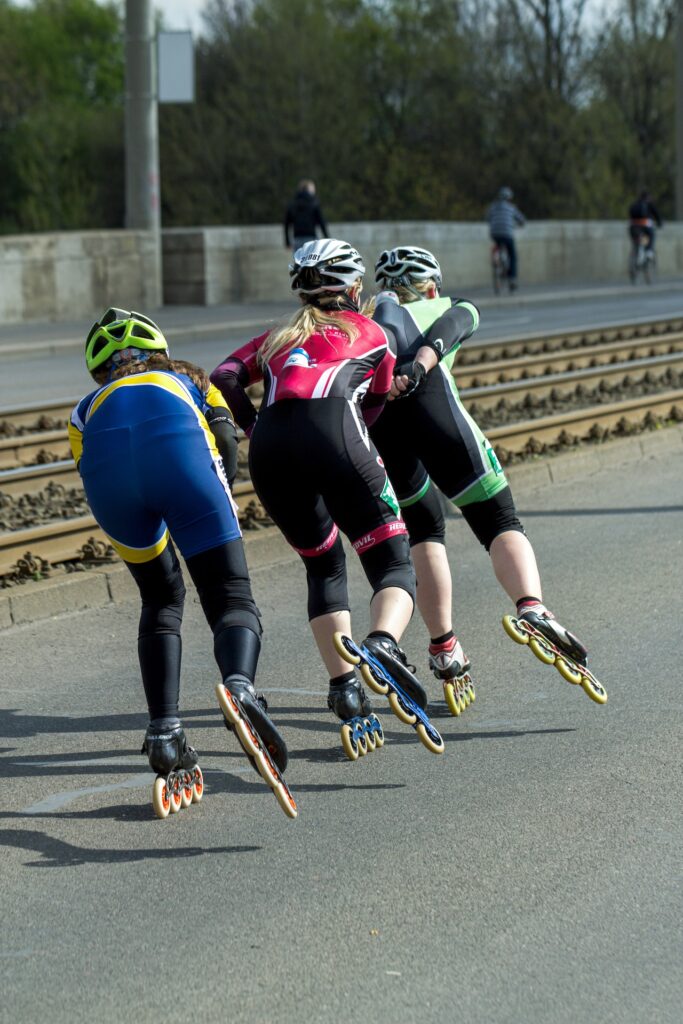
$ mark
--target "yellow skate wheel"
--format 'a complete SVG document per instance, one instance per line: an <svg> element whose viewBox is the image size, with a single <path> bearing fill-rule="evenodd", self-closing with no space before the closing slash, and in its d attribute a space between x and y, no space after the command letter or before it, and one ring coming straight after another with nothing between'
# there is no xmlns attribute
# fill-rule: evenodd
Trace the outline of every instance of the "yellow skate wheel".
<svg viewBox="0 0 683 1024"><path fill-rule="evenodd" d="M476 693L474 685L472 680L468 673L466 674L463 681L465 689L468 695L470 704L474 702L476 698Z"/></svg>
<svg viewBox="0 0 683 1024"><path fill-rule="evenodd" d="M376 743L374 735L372 731L370 722L365 719L365 723L367 730L364 734L364 737L366 744L368 752L373 752L376 747Z"/></svg>
<svg viewBox="0 0 683 1024"><path fill-rule="evenodd" d="M535 637L530 637L529 642L530 648L536 657L545 664L553 665L556 659L556 655L546 643Z"/></svg>
<svg viewBox="0 0 683 1024"><path fill-rule="evenodd" d="M427 732L426 728L422 722L417 722L416 731L421 741L425 747L433 753L440 754L444 752L445 746L442 738L439 745Z"/></svg>
<svg viewBox="0 0 683 1024"><path fill-rule="evenodd" d="M341 739L343 748L349 760L355 761L360 757L357 743L353 734L353 729L347 724L341 725Z"/></svg>
<svg viewBox="0 0 683 1024"><path fill-rule="evenodd" d="M416 715L404 708L401 703L397 695L393 691L388 694L388 698L391 709L397 718L408 725L414 725L417 720Z"/></svg>
<svg viewBox="0 0 683 1024"><path fill-rule="evenodd" d="M171 809L169 795L167 790L165 777L157 776L154 783L152 801L155 814L159 819L165 819L169 814Z"/></svg>
<svg viewBox="0 0 683 1024"><path fill-rule="evenodd" d="M235 728L246 752L250 755L256 757L261 750L262 746L260 739L256 731L249 721L241 717L235 724Z"/></svg>
<svg viewBox="0 0 683 1024"><path fill-rule="evenodd" d="M469 690L462 678L459 682L461 688L460 692L463 699L465 703L465 708L469 707L471 702L471 698Z"/></svg>
<svg viewBox="0 0 683 1024"><path fill-rule="evenodd" d="M388 684L378 680L373 673L371 667L364 663L361 666L360 670L363 680L370 689L379 694L384 696L389 692L389 688Z"/></svg>
<svg viewBox="0 0 683 1024"><path fill-rule="evenodd" d="M298 807L291 792L285 782L281 781L273 790L277 800L286 815L294 820L298 815Z"/></svg>
<svg viewBox="0 0 683 1024"><path fill-rule="evenodd" d="M358 735L356 740L360 757L365 756L368 752L368 748L367 739L365 735Z"/></svg>
<svg viewBox="0 0 683 1024"><path fill-rule="evenodd" d="M361 661L360 657L347 649L343 642L344 633L339 632L335 632L333 638L333 642L338 654L347 662L353 665L358 665Z"/></svg>
<svg viewBox="0 0 683 1024"><path fill-rule="evenodd" d="M599 704L606 704L608 697L607 692L593 675L583 674L581 681L582 688L590 699Z"/></svg>
<svg viewBox="0 0 683 1024"><path fill-rule="evenodd" d="M264 781L272 788L281 781L277 768L269 760L264 751L260 751L252 758L255 764L259 773Z"/></svg>
<svg viewBox="0 0 683 1024"><path fill-rule="evenodd" d="M519 644L524 645L529 644L529 636L527 632L521 629L517 624L517 620L512 615L505 615L502 620L503 627L510 638Z"/></svg>
<svg viewBox="0 0 683 1024"><path fill-rule="evenodd" d="M193 770L192 800L196 803L200 802L203 796L204 781L203 780L203 774L201 770L197 765Z"/></svg>
<svg viewBox="0 0 683 1024"><path fill-rule="evenodd" d="M447 681L443 683L444 695L449 711L454 717L458 717L461 713L460 702L453 683L452 681Z"/></svg>
<svg viewBox="0 0 683 1024"><path fill-rule="evenodd" d="M373 738L377 749L383 747L385 740L383 731L380 720L373 713L372 717L372 721L375 726L375 729L373 733Z"/></svg>
<svg viewBox="0 0 683 1024"><path fill-rule="evenodd" d="M575 685L581 684L585 674L578 669L574 669L572 665L562 657L558 657L555 662L555 666L561 676L569 683Z"/></svg>
<svg viewBox="0 0 683 1024"><path fill-rule="evenodd" d="M185 771L180 786L181 804L184 809L192 803L193 795L193 790L192 777L190 773Z"/></svg>

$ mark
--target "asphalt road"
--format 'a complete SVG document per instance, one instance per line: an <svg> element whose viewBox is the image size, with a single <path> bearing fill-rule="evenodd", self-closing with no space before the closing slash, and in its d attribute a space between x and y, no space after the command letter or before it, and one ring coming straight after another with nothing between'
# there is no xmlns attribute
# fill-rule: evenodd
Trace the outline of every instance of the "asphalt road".
<svg viewBox="0 0 683 1024"><path fill-rule="evenodd" d="M472 660L478 700L458 721L448 716L435 681L429 682L434 717L448 744L444 756L434 756L376 700L388 735L386 747L352 765L341 752L337 726L325 706L326 681L305 623L304 575L292 559L253 573L266 628L259 680L291 747L288 779L301 807L298 821L287 820L222 727L211 691L216 677L209 634L195 603L188 604L185 628L183 703L185 725L207 775L204 802L160 823L151 815L151 778L139 750L146 718L135 662L136 607L130 604L11 629L2 635L0 757L5 783L0 819L2 928L0 942L0 1019L4 1024L144 1021L286 1024L368 1020L383 1024L461 1020L467 1024L678 1023L683 999L680 628L683 607L683 455L670 456L517 497L538 555L550 608L588 644L593 669L610 694L601 708L505 636L499 619L509 608L486 559L460 519L449 521L449 551L456 577L457 629ZM356 635L366 628L367 587L350 557ZM404 641L425 682L426 633L415 618Z"/></svg>
<svg viewBox="0 0 683 1024"><path fill-rule="evenodd" d="M489 292L473 290L465 296L480 305L482 316L477 338L494 340L503 337L517 337L540 331L572 330L584 327L679 316L683 311L680 286L677 281L649 287L577 287L528 289L512 297L494 298ZM74 398L86 393L93 385L83 363L84 341L92 321L83 320L64 324L34 324L0 325L0 407L43 401L49 396L56 399ZM258 305L202 307L166 307L157 311L148 311L166 332L173 355L212 369L231 351L292 311L294 304L263 304ZM446 293L458 294L457 289L449 288Z"/></svg>

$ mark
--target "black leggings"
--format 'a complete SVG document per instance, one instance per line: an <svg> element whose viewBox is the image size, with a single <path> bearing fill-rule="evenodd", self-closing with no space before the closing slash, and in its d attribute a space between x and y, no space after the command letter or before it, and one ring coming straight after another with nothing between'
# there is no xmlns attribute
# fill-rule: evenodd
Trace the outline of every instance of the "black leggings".
<svg viewBox="0 0 683 1024"><path fill-rule="evenodd" d="M281 400L261 411L250 442L250 470L253 484L266 510L302 559L307 570L309 619L348 608L345 556L338 530L346 534L356 551L374 593L391 586L405 590L414 602L415 586L406 528L399 514L397 501L383 464L356 407L343 398Z"/></svg>
<svg viewBox="0 0 683 1024"><path fill-rule="evenodd" d="M138 653L144 689L151 719L174 717L178 716L182 643L180 635L185 595L182 570L170 539L167 548L152 561L141 563L125 563L138 585L142 602L138 638ZM188 558L186 563L214 638L214 655L223 680L233 675L253 682L260 652L261 632L260 614L254 602L242 542L240 538Z"/></svg>

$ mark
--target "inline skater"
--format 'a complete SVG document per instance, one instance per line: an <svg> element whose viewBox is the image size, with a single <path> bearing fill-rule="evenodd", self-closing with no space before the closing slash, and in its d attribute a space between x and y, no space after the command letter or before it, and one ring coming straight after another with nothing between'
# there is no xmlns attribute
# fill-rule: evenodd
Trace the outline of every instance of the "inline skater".
<svg viewBox="0 0 683 1024"><path fill-rule="evenodd" d="M322 239L306 243L296 251L289 268L292 290L299 296L301 307L284 326L261 334L228 356L210 376L221 390L238 423L250 438L249 462L252 481L262 504L306 566L308 593L308 615L313 635L329 677L328 707L344 722L370 714L370 704L360 682L334 644L335 633L350 634L351 624L344 551L339 531L345 533L356 551L373 592L370 608L371 629L364 645L423 709L427 698L398 644L414 610L415 584L406 529L384 466L369 438L367 427L380 414L391 385L396 354L383 328L358 312L365 267L358 252L344 240ZM264 379L264 399L258 413L245 391L249 385Z"/></svg>
<svg viewBox="0 0 683 1024"><path fill-rule="evenodd" d="M187 771L196 780L195 799L201 797L201 775L196 752L189 746L179 718L181 630L185 592L181 569L171 537L183 556L214 638L214 655L222 676L216 691L221 705L230 704L226 721L288 814L288 789L268 769L269 756L283 772L288 758L285 742L267 714L265 699L255 691L254 682L261 643L261 619L254 601L230 485L237 468L237 438L234 423L222 396L199 367L169 359L167 342L156 324L141 314L111 307L91 328L85 346L86 367L99 387L77 403L68 426L71 447L91 509L138 585L142 603L138 639L139 662L150 718L142 747L159 778L155 784L154 807L160 817L178 809L181 792L190 793ZM269 753L264 754L255 738L250 744L246 717Z"/></svg>
<svg viewBox="0 0 683 1024"><path fill-rule="evenodd" d="M398 399L387 404L380 418L370 428L372 438L383 459L399 500L409 534L417 581L417 605L430 635L428 658L433 674L443 681L447 701L454 715L463 710L472 694L468 660L452 628L452 582L445 546L445 519L434 485L460 510L476 537L489 553L496 578L516 606L516 617L558 646L567 655L585 667L586 648L558 622L543 602L540 577L534 552L518 517L510 488L492 446L462 404L452 373L453 360L461 344L479 327L479 310L466 299L439 297L442 283L440 264L431 252L416 246L401 246L382 252L374 268L380 292L374 304L374 320L394 337L398 355L393 389Z"/></svg>

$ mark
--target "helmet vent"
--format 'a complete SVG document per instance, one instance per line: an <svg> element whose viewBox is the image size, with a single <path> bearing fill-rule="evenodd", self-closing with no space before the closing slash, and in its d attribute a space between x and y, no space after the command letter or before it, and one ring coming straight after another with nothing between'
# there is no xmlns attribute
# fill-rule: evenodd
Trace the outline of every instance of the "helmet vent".
<svg viewBox="0 0 683 1024"><path fill-rule="evenodd" d="M154 336L151 331L141 324L136 323L132 325L131 334L132 336L149 340L154 340Z"/></svg>
<svg viewBox="0 0 683 1024"><path fill-rule="evenodd" d="M110 336L118 340L120 340L125 336L126 326L125 324L118 324L109 328L109 332Z"/></svg>

